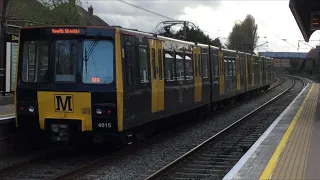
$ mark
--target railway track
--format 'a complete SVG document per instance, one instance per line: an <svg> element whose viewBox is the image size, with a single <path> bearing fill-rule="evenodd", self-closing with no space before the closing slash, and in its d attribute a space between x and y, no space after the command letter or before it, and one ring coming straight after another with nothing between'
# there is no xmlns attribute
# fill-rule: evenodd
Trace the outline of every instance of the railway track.
<svg viewBox="0 0 320 180"><path fill-rule="evenodd" d="M283 77L279 76L275 76L275 82L273 84L272 83L268 89L269 90L274 89L274 88L279 86L279 85L283 83L284 80Z"/></svg>
<svg viewBox="0 0 320 180"><path fill-rule="evenodd" d="M54 179L65 173L65 172L73 170L79 167L79 165L87 165L91 162L93 162L97 159L99 159L109 152L111 153L116 150L104 148L98 151L86 148L86 149L67 151L63 148L61 149L57 149L53 150L49 153L47 153L42 156L29 161L24 163L16 164L0 170L0 179L6 180L13 179L17 180L20 179Z"/></svg>
<svg viewBox="0 0 320 180"><path fill-rule="evenodd" d="M71 153L58 151L42 157L43 158L38 158L31 161L20 164L17 164L10 167L4 169L0 169L0 179L30 179L28 178L36 179L38 178L43 179L68 179L78 175L91 167L96 167L100 162L104 164L115 159L115 157L121 157L129 154L131 152L136 150L128 148L129 149L117 152L103 153L94 153L90 154L82 152L83 154L79 153L73 154ZM278 77L275 82L273 88L279 86L283 81L283 77ZM38 172L35 174L32 172Z"/></svg>
<svg viewBox="0 0 320 180"><path fill-rule="evenodd" d="M305 85L304 81L300 79L295 81L293 77L291 86L269 101L262 105L213 136L208 139L178 158L146 178L147 180L160 179L221 179L254 143L269 126L273 121L268 120L264 117L268 116L268 113L272 113L272 111L261 111L267 108L272 109L282 104L279 98L283 98L283 95L289 93L293 87L302 89ZM296 83L298 81L301 83Z"/></svg>

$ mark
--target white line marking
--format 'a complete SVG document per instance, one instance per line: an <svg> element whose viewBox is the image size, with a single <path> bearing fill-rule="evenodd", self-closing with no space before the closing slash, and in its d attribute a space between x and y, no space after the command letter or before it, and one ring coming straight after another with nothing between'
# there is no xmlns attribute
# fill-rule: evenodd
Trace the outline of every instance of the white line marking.
<svg viewBox="0 0 320 180"><path fill-rule="evenodd" d="M229 172L224 176L223 180L228 180L233 179L233 178L252 155L260 145L266 138L278 123L283 117L291 108L292 106L301 95L307 88L310 84L308 83L304 88L287 107L277 118L269 127L261 136L252 146L241 158Z"/></svg>
<svg viewBox="0 0 320 180"><path fill-rule="evenodd" d="M4 117L0 117L0 121L11 119L17 117L15 115L11 115L11 116Z"/></svg>

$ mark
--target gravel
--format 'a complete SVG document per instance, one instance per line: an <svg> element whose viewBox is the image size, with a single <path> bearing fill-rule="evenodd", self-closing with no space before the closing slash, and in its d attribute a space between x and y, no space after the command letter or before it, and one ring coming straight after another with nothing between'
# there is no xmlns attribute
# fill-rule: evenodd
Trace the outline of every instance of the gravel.
<svg viewBox="0 0 320 180"><path fill-rule="evenodd" d="M278 87L267 92L261 96L241 103L225 112L210 118L204 121L200 121L196 125L189 127L158 141L154 141L138 151L103 166L101 166L93 171L88 172L74 179L119 179L123 180L128 179L142 179L149 175L170 162L197 145L201 142L220 131L235 121L269 100L290 86L292 82L290 78L284 77L284 82Z"/></svg>

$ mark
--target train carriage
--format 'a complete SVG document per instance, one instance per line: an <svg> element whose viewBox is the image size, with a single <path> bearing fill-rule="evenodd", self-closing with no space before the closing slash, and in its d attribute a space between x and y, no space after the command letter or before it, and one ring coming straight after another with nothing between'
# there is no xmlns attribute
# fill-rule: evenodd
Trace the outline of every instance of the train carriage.
<svg viewBox="0 0 320 180"><path fill-rule="evenodd" d="M222 49L216 47L195 42L188 42L138 31L115 27L54 26L56 27L34 27L21 29L19 44L19 54L17 80L15 92L16 118L17 127L27 132L40 131L47 132L54 141L69 141L79 134L88 133L94 137L110 138L112 136L130 133L132 129L149 122L187 111L210 106L219 102L234 99L241 95L268 87L272 80L272 69L268 60L251 54Z"/></svg>

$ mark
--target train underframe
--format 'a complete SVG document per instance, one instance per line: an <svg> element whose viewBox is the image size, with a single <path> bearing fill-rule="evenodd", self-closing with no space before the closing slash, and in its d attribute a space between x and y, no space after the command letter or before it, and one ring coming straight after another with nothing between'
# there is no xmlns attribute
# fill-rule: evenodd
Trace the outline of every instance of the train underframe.
<svg viewBox="0 0 320 180"><path fill-rule="evenodd" d="M81 132L81 121L73 120L59 120L59 124L57 121L46 121L45 130L37 130L37 128L31 128L34 130L30 132L30 128L23 128L27 134L28 142L40 139L34 137L39 137L46 140L50 139L52 143L62 144L70 147L74 147L79 144L83 144L90 143L97 144L110 143L122 146L125 145L130 145L137 141L145 139L145 137L154 134L160 122L165 128L166 123L171 121L161 121L164 119L161 119L129 129L120 133L108 133L89 131ZM180 114L187 114L186 118L192 116L197 116L203 112L216 111L229 105L248 98L249 97L260 93L268 89L271 85L267 85L258 89L256 89L234 96L218 101L212 103L207 105L196 108ZM181 116L179 114L172 116ZM159 123L156 125L152 123ZM167 117L167 119L172 117Z"/></svg>

